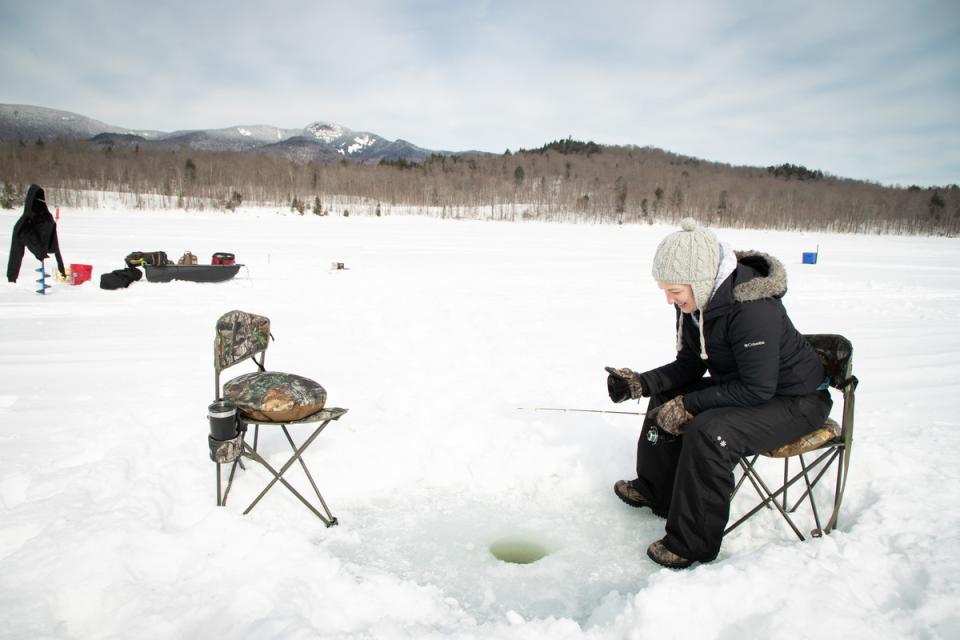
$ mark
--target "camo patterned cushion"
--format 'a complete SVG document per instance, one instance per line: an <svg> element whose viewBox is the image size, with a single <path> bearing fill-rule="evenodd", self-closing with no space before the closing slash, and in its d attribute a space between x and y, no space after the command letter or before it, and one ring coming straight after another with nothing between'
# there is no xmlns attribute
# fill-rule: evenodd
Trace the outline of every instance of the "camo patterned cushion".
<svg viewBox="0 0 960 640"><path fill-rule="evenodd" d="M283 422L303 419L323 409L326 398L326 393L323 387L314 381L294 374L275 372L255 372L242 375L227 382L224 386L224 399L234 402L242 415L251 420L262 420L266 422Z"/></svg>
<svg viewBox="0 0 960 640"><path fill-rule="evenodd" d="M827 443L837 438L841 435L841 427L837 422L829 418L825 422L824 426L792 442L764 454L769 457L780 458L785 458L812 451L821 447Z"/></svg>

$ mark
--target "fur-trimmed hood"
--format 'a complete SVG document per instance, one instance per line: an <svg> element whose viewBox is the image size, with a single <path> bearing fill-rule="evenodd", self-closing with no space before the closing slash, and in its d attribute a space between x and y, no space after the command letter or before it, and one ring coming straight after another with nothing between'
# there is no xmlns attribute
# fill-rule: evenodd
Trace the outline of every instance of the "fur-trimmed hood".
<svg viewBox="0 0 960 640"><path fill-rule="evenodd" d="M787 292L787 277L785 268L779 260L768 254L759 251L735 251L739 263L749 267L757 272L757 276L734 285L732 292L733 299L737 302L749 302L769 298L781 298Z"/></svg>
<svg viewBox="0 0 960 640"><path fill-rule="evenodd" d="M705 340L703 336L703 320L714 318L727 313L732 304L753 302L766 299L778 299L785 295L787 288L786 270L779 260L768 254L756 251L735 251L736 264L730 277L718 286L705 310L700 310L700 320L695 322L700 333L700 356L704 361L708 357ZM678 317L677 334L677 351L682 348L683 324L681 313Z"/></svg>
<svg viewBox="0 0 960 640"><path fill-rule="evenodd" d="M786 271L782 263L771 255L756 251L735 251L736 265L729 276L714 292L706 309L697 311L701 317L692 319L699 333L700 359L708 360L704 330L704 321L727 314L733 304L753 302L768 299L778 299L784 296L787 290L787 280ZM677 322L676 347L678 352L682 349L684 315L677 309ZM717 275L722 276L723 271Z"/></svg>

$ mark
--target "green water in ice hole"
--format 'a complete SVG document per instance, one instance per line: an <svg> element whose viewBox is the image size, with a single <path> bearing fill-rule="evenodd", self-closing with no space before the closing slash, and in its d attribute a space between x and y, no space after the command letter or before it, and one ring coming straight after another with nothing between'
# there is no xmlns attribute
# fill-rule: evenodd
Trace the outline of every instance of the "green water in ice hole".
<svg viewBox="0 0 960 640"><path fill-rule="evenodd" d="M549 554L548 550L540 544L526 540L515 538L505 538L496 541L490 545L490 553L499 560L505 562L517 564L528 564L536 562Z"/></svg>

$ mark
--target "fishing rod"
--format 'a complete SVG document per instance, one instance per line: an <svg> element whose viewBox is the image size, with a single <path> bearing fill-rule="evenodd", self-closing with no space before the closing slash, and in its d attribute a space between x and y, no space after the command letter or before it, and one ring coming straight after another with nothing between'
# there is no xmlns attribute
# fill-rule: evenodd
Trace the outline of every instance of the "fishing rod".
<svg viewBox="0 0 960 640"><path fill-rule="evenodd" d="M604 410L584 409L567 408L523 407L518 407L517 410L540 411L552 411L575 412L605 413L608 414L635 415L647 415L643 412L637 412L615 411Z"/></svg>

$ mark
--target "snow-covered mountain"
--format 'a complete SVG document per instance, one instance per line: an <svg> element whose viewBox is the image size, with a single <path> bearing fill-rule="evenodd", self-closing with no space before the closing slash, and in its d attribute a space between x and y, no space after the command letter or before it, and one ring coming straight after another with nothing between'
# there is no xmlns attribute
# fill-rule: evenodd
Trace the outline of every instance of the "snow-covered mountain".
<svg viewBox="0 0 960 640"><path fill-rule="evenodd" d="M319 121L310 124L286 138L262 145L258 150L267 153L272 153L299 160L317 160L326 161L346 159L364 162L403 159L413 161L425 159L434 153L449 154L450 152L424 149L404 140L391 141L371 132L355 131L338 124Z"/></svg>
<svg viewBox="0 0 960 640"><path fill-rule="evenodd" d="M0 140L21 140L32 143L39 138L46 140L54 138L87 139L103 133L132 134L148 140L164 135L160 132L143 130L136 131L104 123L85 116L65 111L30 105L0 104Z"/></svg>
<svg viewBox="0 0 960 640"><path fill-rule="evenodd" d="M263 152L303 161L333 161L344 159L360 162L403 159L412 161L421 160L435 153L447 154L451 152L424 149L404 140L391 141L371 132L357 131L335 123L317 121L299 129L286 129L268 125L241 125L219 129L189 130L166 132L147 130L133 130L108 124L77 114L38 106L0 104L0 140L20 140L32 142L38 139L87 139L105 145L139 145L143 147L184 147L206 151Z"/></svg>

